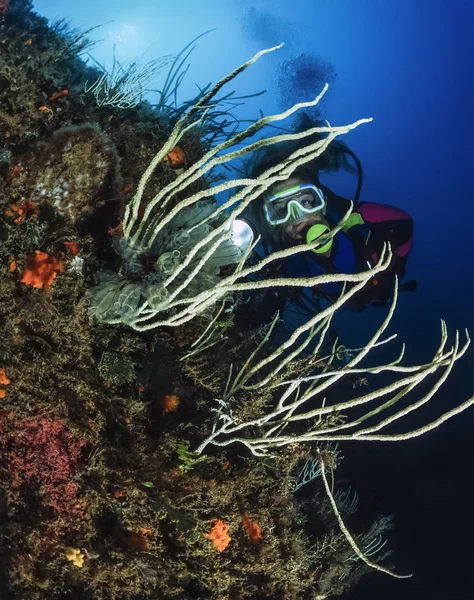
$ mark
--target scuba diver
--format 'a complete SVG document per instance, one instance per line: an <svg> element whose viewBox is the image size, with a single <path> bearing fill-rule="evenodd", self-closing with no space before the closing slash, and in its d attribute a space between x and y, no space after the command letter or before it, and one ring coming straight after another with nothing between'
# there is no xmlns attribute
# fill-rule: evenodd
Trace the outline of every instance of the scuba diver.
<svg viewBox="0 0 474 600"><path fill-rule="evenodd" d="M253 231L253 235L261 234L264 254L302 244L313 242L333 229L350 208L350 201L336 194L319 180L318 170L336 170L347 165L346 154L357 164L358 183L351 214L341 230L320 247L288 257L272 264L264 278L287 277L313 277L318 275L340 273L356 273L370 269L377 263L385 243L390 242L393 256L389 268L370 280L363 289L348 301L347 306L354 311L361 311L370 305L378 307L388 306L392 298L396 277L403 278L413 239L413 220L407 212L393 206L359 201L363 177L361 164L356 155L342 142L333 143L333 155L337 152L337 160L331 164L313 161L297 168L287 180L276 183L251 205L251 211L243 219ZM262 313L268 316L278 310L282 313L288 301L310 314L321 310L324 303L336 301L342 290L342 283L317 285L306 292L300 288L283 287L250 293L242 318L248 324L259 322ZM267 169L276 158L269 157L254 169L251 175L255 176ZM399 285L399 291L412 291L416 289L416 281Z"/></svg>

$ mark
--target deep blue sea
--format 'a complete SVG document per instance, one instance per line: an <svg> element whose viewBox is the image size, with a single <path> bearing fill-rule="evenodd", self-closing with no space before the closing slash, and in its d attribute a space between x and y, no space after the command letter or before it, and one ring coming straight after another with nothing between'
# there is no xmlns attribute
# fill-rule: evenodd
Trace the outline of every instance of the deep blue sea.
<svg viewBox="0 0 474 600"><path fill-rule="evenodd" d="M474 35L474 0L466 0L228 0L182 0L174 3L161 0L80 0L34 0L35 10L48 18L65 17L82 30L101 24L90 36L101 41L92 54L100 63L111 64L114 45L117 59L124 62L143 56L145 60L176 53L203 31L214 30L199 40L190 58L190 68L181 87L181 102L196 94L199 87L218 80L262 49L284 42L284 47L266 56L231 83L238 96L266 90L264 94L235 109L240 119L251 119L283 110L283 103L313 98L322 82L308 74L301 77L299 85L285 89L284 70L300 61L326 63L330 88L320 108L324 119L339 126L367 117L374 118L343 138L362 162L364 177L361 200L396 205L414 216L415 238L406 276L419 282L417 292L402 294L392 328L407 345L408 361L428 362L438 346L441 319L445 319L452 335L465 327L474 332L474 196L472 179L474 168ZM371 443L342 446L346 459L345 468L360 496L360 503L375 513L395 514L396 529L389 538L394 551L392 562L398 572L414 572L412 579L396 581L378 572L368 576L346 598L389 600L472 600L474 596L474 514L471 503L474 492L474 408L425 437L392 445ZM472 349L455 369L429 409L428 417L435 417L474 394L474 353ZM355 344L383 318L381 312L370 308L361 314L345 314L340 325L348 345ZM341 195L352 198L357 184L354 174L331 174L323 181Z"/></svg>

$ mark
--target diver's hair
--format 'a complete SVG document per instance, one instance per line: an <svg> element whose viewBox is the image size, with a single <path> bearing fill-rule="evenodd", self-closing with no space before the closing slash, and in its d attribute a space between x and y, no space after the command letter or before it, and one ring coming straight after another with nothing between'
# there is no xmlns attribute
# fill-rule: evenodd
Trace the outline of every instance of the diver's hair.
<svg viewBox="0 0 474 600"><path fill-rule="evenodd" d="M323 154L295 170L293 176L303 177L312 183L319 184L318 173L323 172L335 172L342 169L355 173L358 171L348 162L347 156L348 146L340 140L333 140ZM267 146L253 154L249 162L245 167L246 172L252 177L258 176L272 166L286 159L290 154L304 147L304 139ZM300 133L309 129L319 127L324 127L328 124L305 113L301 113L295 120L290 129L290 133ZM325 138L324 134L315 134L311 139L315 141Z"/></svg>

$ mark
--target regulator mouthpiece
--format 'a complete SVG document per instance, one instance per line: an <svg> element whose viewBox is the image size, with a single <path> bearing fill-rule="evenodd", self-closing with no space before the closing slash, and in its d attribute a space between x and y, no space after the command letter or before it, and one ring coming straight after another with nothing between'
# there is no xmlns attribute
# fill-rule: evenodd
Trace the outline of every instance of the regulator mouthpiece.
<svg viewBox="0 0 474 600"><path fill-rule="evenodd" d="M308 230L306 234L306 243L308 244L312 243L330 231L330 229L326 224L318 223L311 226ZM314 248L311 250L317 254L323 254L329 251L332 247L334 238L330 238L326 243L319 247Z"/></svg>

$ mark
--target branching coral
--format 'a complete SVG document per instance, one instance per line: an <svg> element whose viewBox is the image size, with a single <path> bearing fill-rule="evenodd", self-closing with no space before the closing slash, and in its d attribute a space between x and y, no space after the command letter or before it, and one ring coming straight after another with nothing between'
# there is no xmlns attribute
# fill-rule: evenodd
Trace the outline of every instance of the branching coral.
<svg viewBox="0 0 474 600"><path fill-rule="evenodd" d="M305 443L314 443L319 455L294 489L319 476L323 479L326 492L342 532L356 556L368 566L398 578L403 577L369 559L372 545L367 552L361 550L345 525L326 476L325 466L326 460L320 449L323 442L352 441L398 441L417 437L432 430L474 404L474 396L430 422L401 433L392 430L399 421L428 403L449 376L456 361L464 355L471 341L466 330L466 341L461 348L458 331L451 349L447 347L447 326L442 322L440 345L432 359L426 363L412 366L403 366L404 347L395 361L375 367L363 367L359 365L373 349L392 340L395 336L383 340L382 336L390 323L397 301L396 288L393 303L384 322L364 347L348 352L349 362L341 368L334 368L332 364L338 351L336 339L330 356L319 355L334 313L333 307L322 311L294 331L287 341L268 351L267 346L278 317L274 318L265 337L235 373L231 363L226 383L217 399L217 408L212 409L216 418L210 434L197 448L196 453L201 453L210 445L222 447L232 444L243 444L254 456L265 456L287 446ZM342 400L333 401L335 386L341 381L355 375L371 377L383 372L394 374L394 380L387 385L376 385L369 393ZM398 403L439 370L441 374L420 398L398 408ZM360 282L350 290L344 292L334 306L338 307L362 287ZM293 367L304 353L306 366L300 373ZM206 331L206 340L212 339L216 326L214 320ZM251 417L245 416L243 405L257 406ZM264 406L258 405L258 397L266 393L267 401ZM369 403L376 404L372 409L365 408ZM200 351L205 352L208 345Z"/></svg>
<svg viewBox="0 0 474 600"><path fill-rule="evenodd" d="M258 133L264 126L287 118L300 109L317 105L327 90L327 84L314 100L297 104L281 114L261 118L234 137L212 147L206 154L148 200L144 197L145 189L154 171L176 146L184 135L204 118L213 98L222 87L275 47L260 52L219 82L192 107L177 123L168 139L143 174L134 196L125 210L119 253L123 256L121 275L108 274L102 285L91 291L91 315L109 323L125 323L140 332L162 326L179 326L212 308L216 303L238 291L257 288L258 284L244 280L272 261L313 248L322 241L273 254L257 265L244 268L245 261L254 247L243 253L232 242L231 224L250 203L276 182L286 179L295 168L321 155L335 138L371 120L362 119L344 127L314 127L302 132L263 138L238 149L244 141ZM216 168L263 147L291 140L309 138L317 134L317 140L298 150L254 179L244 178L230 180L196 193L190 193L193 184ZM334 275L325 279L305 278L284 279L261 282L262 287L289 285L306 286L329 281L359 281L367 275ZM125 277L127 273L141 274L140 256L155 256L155 273L142 278L139 283L130 281ZM230 199L219 206L211 198L220 193L235 188L239 189ZM218 278L219 266L238 264L231 275Z"/></svg>
<svg viewBox="0 0 474 600"><path fill-rule="evenodd" d="M228 264L238 264L231 274L212 278L212 268L226 263L214 262L223 246L231 241L231 228L234 221L251 202L260 196L274 183L288 178L295 168L320 156L335 138L369 120L365 119L344 127L312 127L300 132L261 139L242 148L235 148L266 125L286 118L299 109L317 106L328 87L313 101L297 104L279 115L264 117L233 137L213 147L199 160L161 189L148 201L144 201L145 189L155 169L179 143L184 134L196 125L209 108L209 103L222 86L275 47L261 52L218 83L179 120L169 138L144 172L134 196L125 211L121 243L126 271L140 273L140 256L148 253L157 258L155 267L163 272L145 286L115 277L97 293L94 310L113 300L116 309L105 319L112 323L124 322L140 332L163 326L179 326L204 313L236 292L276 286L308 286L337 281L346 284L340 298L296 329L287 340L258 360L256 356L264 351L277 319L277 315L265 337L235 375L232 366L214 412L217 418L210 434L196 449L200 455L208 445L224 447L235 443L243 444L257 457L295 443L358 440L396 441L422 435L474 404L474 397L419 428L400 433L385 433L388 428L428 402L448 377L455 363L468 349L470 338L461 348L458 331L452 348L446 350L447 330L443 321L440 346L430 362L410 367L400 365L405 351L391 363L374 367L359 367L361 363L374 348L393 339L381 340L396 307L397 291L386 319L364 347L353 351L347 364L339 369L332 367L338 349L334 346L331 355L322 359L319 355L335 312L355 294L359 293L373 277L388 267L391 260L390 246L385 247L375 268L354 275L340 274L309 278L288 278L256 282L248 279L273 261L315 248L310 243L273 253L255 265L244 266L255 245L240 255L236 252ZM230 180L199 192L186 195L190 185L206 175L215 167L265 147L311 136L317 134L317 139L300 148L256 177ZM348 400L327 403L324 394L333 390L339 381L349 376L374 375L382 372L395 373L395 382ZM328 496L344 536L358 557L368 565L395 576L391 571L372 562L359 548L343 522L325 475L324 464L320 459L320 472ZM223 339L217 330L221 308L183 360L205 351ZM442 375L420 399L389 414L388 410L438 370ZM230 541L225 523L218 520L208 536L213 542L222 551ZM249 418L238 408L263 393L271 396L265 407L255 401L255 417ZM299 370L292 367L309 348L313 345L306 371L295 377L290 376ZM239 190L220 206L208 199L214 195L235 188ZM247 519L244 524L258 539L261 531ZM328 237L335 235L350 215L349 211ZM373 410L366 410L366 404L380 401ZM173 246L179 238L182 252ZM319 407L313 403L320 397ZM370 418L374 424L364 425Z"/></svg>
<svg viewBox="0 0 474 600"><path fill-rule="evenodd" d="M430 362L412 366L402 366L404 346L398 358L388 364L372 367L358 366L373 349L392 340L394 335L383 341L382 337L392 318L397 303L397 294L383 323L363 348L358 349L344 367L335 370L330 367L337 350L334 346L332 355L322 360L319 354L331 322L334 310L343 304L363 286L362 282L343 294L335 304L317 314L306 323L295 330L288 340L259 360L255 357L264 350L276 321L276 316L267 335L234 376L232 364L226 384L218 401L217 418L211 435L198 447L197 452L202 452L209 445L225 446L235 442L243 443L255 456L264 455L277 448L298 442L349 441L397 441L419 436L437 427L450 418L474 405L474 397L447 412L434 421L404 433L379 433L429 402L447 379L456 361L464 355L471 342L466 330L466 341L461 348L457 331L453 347L446 349L448 335L446 325L442 322L440 345ZM395 379L391 384L376 388L366 394L331 404L326 402L326 394L330 393L338 382L354 375L372 376L383 372L395 374ZM232 405L238 402L239 395L260 394L264 390L272 392L273 403L264 413L250 420L233 417ZM381 415L439 370L443 370L442 375L420 399L383 418ZM307 350L311 343L315 345L307 362L309 373L295 378L287 378L284 373ZM340 423L334 423L332 417L348 413L355 410L355 417L345 416ZM362 414L356 411L378 401L382 403ZM370 418L375 425L364 425ZM317 398L321 399L317 408L314 403ZM256 427L261 434L255 435Z"/></svg>

